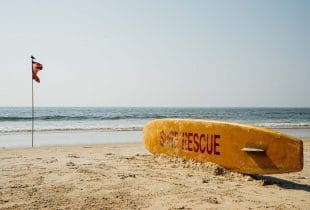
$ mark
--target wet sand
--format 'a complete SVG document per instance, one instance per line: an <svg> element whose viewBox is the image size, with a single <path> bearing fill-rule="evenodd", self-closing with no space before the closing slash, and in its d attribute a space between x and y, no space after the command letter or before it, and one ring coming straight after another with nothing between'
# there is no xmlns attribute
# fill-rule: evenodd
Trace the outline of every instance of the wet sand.
<svg viewBox="0 0 310 210"><path fill-rule="evenodd" d="M287 174L263 176L249 176L231 172L211 163L201 163L163 156L155 156L146 151L142 144L115 144L80 146L4 149L0 150L0 209L140 209L201 209L212 208L247 209L251 208L294 209L310 209L310 138L304 138L304 170L300 172Z"/></svg>

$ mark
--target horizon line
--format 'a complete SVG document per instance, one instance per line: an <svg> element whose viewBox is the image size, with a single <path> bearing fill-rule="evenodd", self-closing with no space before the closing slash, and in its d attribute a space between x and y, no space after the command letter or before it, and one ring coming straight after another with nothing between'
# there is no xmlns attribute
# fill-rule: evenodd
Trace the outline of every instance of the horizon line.
<svg viewBox="0 0 310 210"><path fill-rule="evenodd" d="M139 106L135 105L122 106L118 105L113 105L93 106L87 106L81 105L83 106L35 106L35 108L310 108L310 106L179 106L159 105L153 106L147 105L143 105ZM0 108L31 108L31 106L1 106L0 104Z"/></svg>

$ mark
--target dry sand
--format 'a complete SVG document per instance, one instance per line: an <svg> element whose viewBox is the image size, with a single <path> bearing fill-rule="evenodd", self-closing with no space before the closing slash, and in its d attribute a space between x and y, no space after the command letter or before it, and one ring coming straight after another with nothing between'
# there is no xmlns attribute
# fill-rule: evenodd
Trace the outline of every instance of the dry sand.
<svg viewBox="0 0 310 210"><path fill-rule="evenodd" d="M196 162L162 156L154 156L148 153L141 144L105 145L76 146L72 147L54 147L19 149L6 149L0 150L0 209L140 209L203 209L210 208L251 209L267 208L278 209L310 209L310 139L306 138L304 142L304 168L303 172L269 176L249 176L231 172L213 164L201 164Z"/></svg>

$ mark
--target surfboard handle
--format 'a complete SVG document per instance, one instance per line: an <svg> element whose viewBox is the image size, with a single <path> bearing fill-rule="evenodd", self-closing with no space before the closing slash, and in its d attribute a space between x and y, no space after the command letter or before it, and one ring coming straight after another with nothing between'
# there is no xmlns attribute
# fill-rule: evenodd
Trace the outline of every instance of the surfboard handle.
<svg viewBox="0 0 310 210"><path fill-rule="evenodd" d="M265 152L265 150L260 148L249 147L245 147L241 149L242 151L247 152L257 152L261 153Z"/></svg>

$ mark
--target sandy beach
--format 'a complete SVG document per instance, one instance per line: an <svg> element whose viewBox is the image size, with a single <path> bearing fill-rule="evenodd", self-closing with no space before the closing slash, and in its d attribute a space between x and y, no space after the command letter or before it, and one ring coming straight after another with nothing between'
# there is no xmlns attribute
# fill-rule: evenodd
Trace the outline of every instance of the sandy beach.
<svg viewBox="0 0 310 210"><path fill-rule="evenodd" d="M52 147L5 149L0 150L0 209L140 209L197 209L216 208L221 209L225 208L234 209L263 209L267 208L278 209L310 209L310 138L304 138L304 168L302 172L286 174L265 176L249 176L231 172L211 163L204 164L165 156L155 156L146 151L142 143L134 144L116 144Z"/></svg>
<svg viewBox="0 0 310 210"><path fill-rule="evenodd" d="M310 0L294 1L230 1L181 1L177 0L161 1L140 0L136 1L121 0L115 1L53 1L1 1L0 68L0 210L51 210L95 210L99 209L114 210L140 209L147 210L230 209L301 209L310 210L310 70Z"/></svg>

